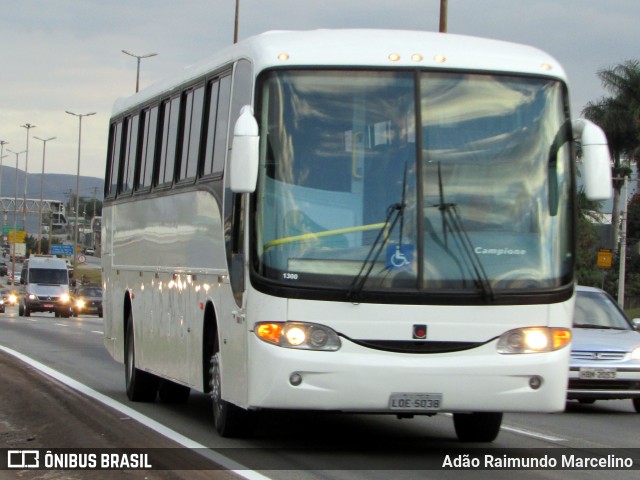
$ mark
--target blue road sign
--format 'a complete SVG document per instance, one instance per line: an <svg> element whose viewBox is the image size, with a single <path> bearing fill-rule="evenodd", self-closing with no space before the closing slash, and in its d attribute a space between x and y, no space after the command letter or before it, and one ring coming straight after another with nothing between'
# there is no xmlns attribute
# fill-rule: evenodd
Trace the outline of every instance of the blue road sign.
<svg viewBox="0 0 640 480"><path fill-rule="evenodd" d="M52 244L50 253L53 255L73 255L73 245L63 244Z"/></svg>

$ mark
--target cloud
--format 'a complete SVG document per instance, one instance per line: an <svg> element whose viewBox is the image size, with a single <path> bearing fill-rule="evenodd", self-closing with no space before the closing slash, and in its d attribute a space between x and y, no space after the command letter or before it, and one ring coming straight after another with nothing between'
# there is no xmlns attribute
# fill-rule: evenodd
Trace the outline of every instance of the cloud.
<svg viewBox="0 0 640 480"><path fill-rule="evenodd" d="M118 97L133 94L135 87L136 60L120 52L125 49L137 54L158 53L156 57L142 60L140 86L147 86L231 43L233 36L234 1L204 0L21 0L4 5L0 40L3 50L0 66L1 89L0 94L0 137L21 151L25 147L26 131L19 127L27 121L38 126L31 133L43 137L58 136L47 150L47 171L58 173L75 172L77 157L78 121L63 112L69 110L81 113L96 111L96 115L83 121L82 174L103 176L106 153L108 122L113 103ZM530 44L551 53L564 65L571 82L573 115L577 116L584 105L604 94L596 74L597 70L637 57L638 34L637 25L640 20L640 2L633 0L602 1L598 0L449 0L448 31ZM396 0L392 2L373 2L369 0L240 0L240 38L275 29L360 28L388 28L438 30L440 0ZM33 144L33 156L39 156L41 145Z"/></svg>

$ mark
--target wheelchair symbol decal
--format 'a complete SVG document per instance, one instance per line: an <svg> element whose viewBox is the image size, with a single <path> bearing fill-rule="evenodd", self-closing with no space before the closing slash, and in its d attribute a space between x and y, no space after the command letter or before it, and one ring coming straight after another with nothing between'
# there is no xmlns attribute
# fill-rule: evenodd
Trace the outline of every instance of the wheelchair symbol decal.
<svg viewBox="0 0 640 480"><path fill-rule="evenodd" d="M387 269L400 269L408 266L412 264L414 256L414 246L409 244L398 244L396 245L388 245L386 253L386 265Z"/></svg>

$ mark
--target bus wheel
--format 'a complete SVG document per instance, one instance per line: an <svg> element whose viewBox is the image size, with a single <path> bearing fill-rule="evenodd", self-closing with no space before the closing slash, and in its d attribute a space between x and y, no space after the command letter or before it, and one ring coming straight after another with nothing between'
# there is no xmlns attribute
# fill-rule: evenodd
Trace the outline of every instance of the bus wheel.
<svg viewBox="0 0 640 480"><path fill-rule="evenodd" d="M158 378L150 373L137 369L135 362L135 343L132 318L129 316L125 341L125 366L126 388L127 397L132 401L151 402L155 400L158 390Z"/></svg>
<svg viewBox="0 0 640 480"><path fill-rule="evenodd" d="M210 382L214 421L215 427L220 436L225 437L243 437L249 435L252 429L251 418L250 412L241 408L222 399L221 388L220 353L217 339L216 338L214 349L214 354L211 359L210 366Z"/></svg>
<svg viewBox="0 0 640 480"><path fill-rule="evenodd" d="M637 413L640 413L640 398L633 398L632 400L634 408Z"/></svg>
<svg viewBox="0 0 640 480"><path fill-rule="evenodd" d="M165 379L159 381L158 395L161 401L165 403L177 404L186 402L190 395L190 388Z"/></svg>
<svg viewBox="0 0 640 480"><path fill-rule="evenodd" d="M503 415L502 413L490 412L476 412L472 413L453 413L454 426L458 439L463 442L491 442L496 439L499 433Z"/></svg>

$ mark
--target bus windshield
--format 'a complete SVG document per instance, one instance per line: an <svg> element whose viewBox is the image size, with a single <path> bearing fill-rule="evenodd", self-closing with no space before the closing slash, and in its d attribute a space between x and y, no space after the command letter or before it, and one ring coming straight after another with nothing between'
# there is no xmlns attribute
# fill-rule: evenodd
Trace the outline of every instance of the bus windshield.
<svg viewBox="0 0 640 480"><path fill-rule="evenodd" d="M260 276L288 287L343 291L348 295L457 292L489 296L521 290L549 289L570 283L573 268L571 150L564 84L556 80L538 77L458 72L351 70L277 70L264 73L258 84L257 116L261 127L261 166L255 208L255 265Z"/></svg>

